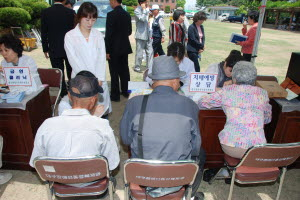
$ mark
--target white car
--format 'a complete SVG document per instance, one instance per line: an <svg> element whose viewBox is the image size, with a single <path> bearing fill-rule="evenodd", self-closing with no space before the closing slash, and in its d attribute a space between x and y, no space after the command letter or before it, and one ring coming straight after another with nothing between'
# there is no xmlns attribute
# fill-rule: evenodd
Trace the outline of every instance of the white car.
<svg viewBox="0 0 300 200"><path fill-rule="evenodd" d="M219 21L227 21L230 14L228 13L222 13L218 18Z"/></svg>

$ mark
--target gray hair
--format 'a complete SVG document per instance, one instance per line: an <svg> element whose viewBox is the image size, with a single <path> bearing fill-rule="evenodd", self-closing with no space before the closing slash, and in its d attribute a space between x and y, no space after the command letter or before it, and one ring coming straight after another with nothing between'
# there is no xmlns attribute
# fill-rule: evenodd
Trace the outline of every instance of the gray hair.
<svg viewBox="0 0 300 200"><path fill-rule="evenodd" d="M257 75L257 70L254 65L250 62L244 61L239 61L234 65L232 73L232 79L236 81L236 84L241 85L255 85L255 83Z"/></svg>

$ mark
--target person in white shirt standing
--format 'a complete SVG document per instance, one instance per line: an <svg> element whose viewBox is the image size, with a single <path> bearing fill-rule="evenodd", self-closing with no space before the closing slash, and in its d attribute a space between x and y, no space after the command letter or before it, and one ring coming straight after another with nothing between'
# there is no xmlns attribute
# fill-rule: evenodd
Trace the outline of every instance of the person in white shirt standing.
<svg viewBox="0 0 300 200"><path fill-rule="evenodd" d="M65 42L64 47L69 61L72 68L72 78L74 78L76 74L83 70L89 71L95 75L99 81L99 85L104 89L103 97L103 101L100 103L108 110L106 114L112 112L108 85L106 81L106 55L105 44L103 36L101 32L93 28L92 28L97 19L98 15L97 7L90 2L84 2L78 10L77 14L76 19L78 23L75 28L68 32L65 36Z"/></svg>
<svg viewBox="0 0 300 200"><path fill-rule="evenodd" d="M153 41L152 45L153 49L153 53L155 56L158 52L159 57L161 55L165 55L165 53L162 48L162 43L164 43L165 39L166 29L164 25L164 21L163 16L159 15L159 7L157 4L153 4L151 9L150 9L154 17L152 25L152 35Z"/></svg>
<svg viewBox="0 0 300 200"><path fill-rule="evenodd" d="M97 117L92 115L97 107L98 93L103 91L96 78L87 77L79 75L70 81L68 95L73 104L71 109L64 111L61 116L49 118L40 126L35 137L34 146L30 161L30 166L35 167L33 162L36 157L42 156L70 158L95 155L101 155L106 157L108 161L110 170L115 169L120 163L119 152L113 131L110 126L108 120Z"/></svg>

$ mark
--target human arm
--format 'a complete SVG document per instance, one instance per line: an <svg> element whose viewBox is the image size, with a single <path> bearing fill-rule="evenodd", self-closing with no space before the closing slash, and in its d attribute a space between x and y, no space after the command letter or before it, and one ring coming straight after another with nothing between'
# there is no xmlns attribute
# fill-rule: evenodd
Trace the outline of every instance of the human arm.
<svg viewBox="0 0 300 200"><path fill-rule="evenodd" d="M94 74L98 79L98 81L106 81L106 57L105 44L104 39L102 35L102 33L97 31L99 35L98 37L97 35L96 43L98 51L96 57L97 55L97 59L95 59L95 64L94 62L95 70L95 74Z"/></svg>
<svg viewBox="0 0 300 200"><path fill-rule="evenodd" d="M264 115L264 124L267 124L271 122L272 116L272 107L269 103L269 99L268 95L266 91L264 91L264 99L266 99L263 109Z"/></svg>
<svg viewBox="0 0 300 200"><path fill-rule="evenodd" d="M162 34L162 38L164 38L166 34L166 29L164 23L164 19L162 18L159 19L159 24L160 30Z"/></svg>
<svg viewBox="0 0 300 200"><path fill-rule="evenodd" d="M216 92L209 95L206 95L202 96L198 103L198 105L202 106L203 107L209 108L216 107L221 107L222 105L222 100L223 92L225 92L221 89L222 90L216 91Z"/></svg>
<svg viewBox="0 0 300 200"><path fill-rule="evenodd" d="M242 30L242 34L245 35L246 35L247 31L247 23L248 22L244 21Z"/></svg>
<svg viewBox="0 0 300 200"><path fill-rule="evenodd" d="M129 19L128 20L128 35L129 37L132 33L132 29L131 16L127 13Z"/></svg>
<svg viewBox="0 0 300 200"><path fill-rule="evenodd" d="M127 146L131 145L131 144L133 140L133 134L131 128L132 122L132 118L130 112L129 114L129 110L131 110L132 100L131 98L127 103L127 104L124 111L122 118L120 122L120 136L122 140L123 144L127 145Z"/></svg>
<svg viewBox="0 0 300 200"><path fill-rule="evenodd" d="M203 43L200 43L199 39L196 36L197 33L198 35L198 31L197 28L193 25L190 25L188 29L188 43L192 46L198 50L202 50L204 47ZM196 28L196 30L194 29Z"/></svg>
<svg viewBox="0 0 300 200"><path fill-rule="evenodd" d="M192 149L191 156L199 156L200 152L201 142L201 134L199 129L199 125L198 114L199 109L195 103L195 105L193 111L193 120L191 132L192 136L192 140L191 141L192 145Z"/></svg>
<svg viewBox="0 0 300 200"><path fill-rule="evenodd" d="M146 22L148 22L149 9L148 11L145 7L145 9L139 9L139 7L135 9L134 12L135 16L137 21Z"/></svg>
<svg viewBox="0 0 300 200"><path fill-rule="evenodd" d="M48 53L49 49L48 32L48 28L47 21L45 14L45 11L42 11L41 16L41 32L42 46L44 54L46 58L50 58L49 57Z"/></svg>
<svg viewBox="0 0 300 200"><path fill-rule="evenodd" d="M43 142L44 137L43 134L45 131L44 124L42 124L40 128L39 128L35 137L34 143L34 147L31 155L30 162L29 161L30 166L34 168L34 159L39 156L46 156L46 151L45 146Z"/></svg>
<svg viewBox="0 0 300 200"><path fill-rule="evenodd" d="M114 28L113 24L114 26L114 19L112 15L110 14L112 13L108 13L107 16L106 24L105 41L106 55L107 53L109 57L111 53L111 52L113 37L112 39L113 35ZM107 58L108 60L108 57Z"/></svg>
<svg viewBox="0 0 300 200"><path fill-rule="evenodd" d="M253 46L255 41L256 29L256 27L251 27L253 28L250 28L246 35L248 36L247 40L245 41L238 42L238 45L243 46Z"/></svg>

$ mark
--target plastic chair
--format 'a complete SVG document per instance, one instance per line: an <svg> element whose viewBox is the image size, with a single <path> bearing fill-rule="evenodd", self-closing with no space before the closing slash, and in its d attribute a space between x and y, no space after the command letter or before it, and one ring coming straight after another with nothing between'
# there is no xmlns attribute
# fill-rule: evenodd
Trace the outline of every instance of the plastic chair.
<svg viewBox="0 0 300 200"><path fill-rule="evenodd" d="M150 200L179 200L183 198L185 194L187 188L187 194L186 199L191 199L192 185L195 179L196 175L198 171L198 166L196 162L191 160L175 161L161 161L155 160L133 159L129 159L125 161L124 168L125 195L125 199L128 200L131 198L137 200L145 199ZM166 187L187 186L182 188L178 191L161 197L154 198L146 194L145 186L152 187Z"/></svg>
<svg viewBox="0 0 300 200"><path fill-rule="evenodd" d="M231 157L226 154L224 155L225 163L226 168L229 169L232 174L231 178L231 182L228 200L232 198L233 187L235 182L242 184L264 183L269 182L275 182L280 176L280 181L279 188L277 193L276 200L279 200L280 195L286 171L288 166L295 162L300 155L300 142L296 143L278 144L270 144L260 145L254 146L247 151L241 160L236 158ZM211 184L214 179L223 168L222 168L209 183Z"/></svg>
<svg viewBox="0 0 300 200"><path fill-rule="evenodd" d="M53 195L60 197L88 196L94 196L102 194L108 190L110 198L110 200L113 200L113 195L114 187L110 176L107 159L103 156L95 155L97 156L92 156L73 158L64 158L42 157L37 157L34 161L34 165L40 177L43 181L47 181L49 186L48 191L48 199L52 199ZM79 187L71 186L66 184L87 183L90 182L94 182L91 184Z"/></svg>
<svg viewBox="0 0 300 200"><path fill-rule="evenodd" d="M38 71L42 84L46 84L50 87L55 87L59 89L57 96L51 96L50 94L50 100L52 107L52 116L55 116L55 112L57 108L60 97L62 86L62 79L63 75L61 70L56 68L52 68L46 69L42 68L38 68Z"/></svg>

